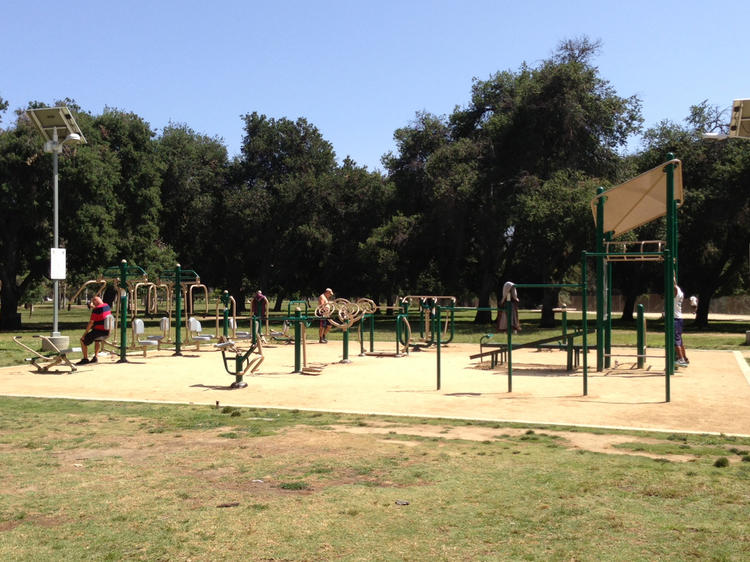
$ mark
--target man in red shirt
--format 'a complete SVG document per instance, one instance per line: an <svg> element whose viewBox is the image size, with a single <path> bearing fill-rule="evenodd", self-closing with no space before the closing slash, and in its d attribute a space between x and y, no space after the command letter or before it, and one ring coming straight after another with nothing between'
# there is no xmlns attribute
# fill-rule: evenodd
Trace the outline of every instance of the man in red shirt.
<svg viewBox="0 0 750 562"><path fill-rule="evenodd" d="M80 339L83 357L77 364L82 365L98 362L97 356L101 348L101 340L109 337L109 332L106 328L105 322L105 318L111 315L111 309L99 296L95 296L91 302L92 310L90 319L87 325L83 337ZM94 355L90 361L88 358L87 346L94 342Z"/></svg>

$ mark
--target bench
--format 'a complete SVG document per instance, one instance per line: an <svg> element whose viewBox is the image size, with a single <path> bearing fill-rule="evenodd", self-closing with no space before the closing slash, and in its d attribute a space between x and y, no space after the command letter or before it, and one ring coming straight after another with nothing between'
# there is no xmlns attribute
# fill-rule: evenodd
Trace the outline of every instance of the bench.
<svg viewBox="0 0 750 562"><path fill-rule="evenodd" d="M567 352L567 356L566 367L568 371L572 371L580 366L580 357L583 346L580 344L573 344L574 338L583 334L580 330L563 335L559 335L524 343L513 344L511 349L534 348L538 350L547 349L553 349ZM470 355L470 359L475 359L479 358L481 362L484 357L489 357L490 361L490 367L493 368L505 362L508 349L507 343L487 343L495 334L486 334L480 340L480 352L476 354Z"/></svg>

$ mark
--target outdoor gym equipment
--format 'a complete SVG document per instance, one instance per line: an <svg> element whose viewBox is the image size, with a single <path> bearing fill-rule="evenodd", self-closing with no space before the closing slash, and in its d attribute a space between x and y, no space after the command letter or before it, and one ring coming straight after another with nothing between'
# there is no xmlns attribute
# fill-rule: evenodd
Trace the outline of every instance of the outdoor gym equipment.
<svg viewBox="0 0 750 562"><path fill-rule="evenodd" d="M316 318L327 320L333 327L342 331L343 337L343 352L342 363L349 363L349 330L363 318L365 314L373 314L378 307L371 299L361 298L355 302L351 302L345 299L339 298L318 306L315 311Z"/></svg>
<svg viewBox="0 0 750 562"><path fill-rule="evenodd" d="M450 337L441 337L441 344L445 345L451 342L454 336L454 314L456 297L452 296L422 295L407 295L400 300L405 314L408 314L411 303L416 301L419 307L419 323L420 343L412 343L412 350L419 351L435 344L437 340L437 335L441 330L441 322L436 322L436 307L441 306L447 313L444 320L443 335L448 334L448 329L450 325Z"/></svg>
<svg viewBox="0 0 750 562"><path fill-rule="evenodd" d="M582 336L582 330L576 330L568 333L567 326L567 308L555 309L562 312L562 334L521 343L512 344L512 349L533 348L540 350L556 350L567 351L566 371L572 371L580 365L580 355L583 345L574 345L575 338ZM489 333L480 338L480 353L470 355L470 359L480 358L480 364L487 356L490 361L490 368L496 367L498 363L503 364L506 360L508 349L508 343L496 343L492 340L496 334Z"/></svg>
<svg viewBox="0 0 750 562"><path fill-rule="evenodd" d="M54 371L49 370L59 365L69 368L71 373L77 371L76 366L67 358L67 354L73 351L71 348L61 349L56 346L52 337L36 335L34 337L46 340L45 347L51 350L47 355L42 354L28 346L21 341L22 336L13 336L13 341L26 350L33 354L33 356L25 359L29 362L36 368L38 373L43 373L48 374L65 372L56 370Z"/></svg>
<svg viewBox="0 0 750 562"><path fill-rule="evenodd" d="M567 370L571 372L578 365L580 354L583 354L584 371L583 394L588 395L587 382L586 359L588 351L586 339L587 328L585 320L585 294L586 288L584 283L578 284L513 284L518 289L541 289L568 288L583 289L584 295L584 329L568 333L567 326L567 310L563 310L563 334L543 338L533 341L513 344L513 331L509 326L506 332L507 342L503 344L488 344L491 335L484 336L480 342L480 353L471 355L470 359L489 357L492 368L501 360L507 361L508 375L508 392L512 392L513 364L513 350L525 348L544 348L552 344L555 348L567 351ZM511 318L513 302L509 299L505 303L505 313L507 318ZM583 337L584 341L581 346L575 346L574 339L578 337ZM483 347L493 347L492 351L484 351Z"/></svg>
<svg viewBox="0 0 750 562"><path fill-rule="evenodd" d="M212 337L211 335L204 335L202 332L202 324L196 318L191 316L188 320L186 334L186 344L191 344L196 346L196 351L200 351L200 345L203 343L207 343L211 341Z"/></svg>
<svg viewBox="0 0 750 562"><path fill-rule="evenodd" d="M273 341L281 342L286 343L293 343L294 337L289 335L290 322L288 319L284 319L282 323L282 330L270 330L270 336Z"/></svg>
<svg viewBox="0 0 750 562"><path fill-rule="evenodd" d="M145 328L143 320L139 318L134 318L132 321L132 347L141 349L143 353L143 357L147 357L147 349L154 347L160 350L161 336L145 336Z"/></svg>
<svg viewBox="0 0 750 562"><path fill-rule="evenodd" d="M106 279L93 279L85 282L82 285L78 290L68 301L69 305L79 297L82 292L87 291L90 285L97 285L94 291L94 296L102 296L108 282Z"/></svg>
<svg viewBox="0 0 750 562"><path fill-rule="evenodd" d="M611 265L613 261L662 261L664 265L665 379L665 393L667 402L671 400L670 379L675 369L673 284L678 277L678 249L677 210L684 200L680 160L674 158L674 154L668 154L668 161L624 183L606 191L601 187L591 204L596 227L596 252L583 252L583 271L585 279L587 257L596 258L597 314L597 370L601 372L611 359L611 302L612 274ZM655 247L639 246L634 248L620 242L619 251L612 251L612 238L666 215L666 240ZM584 307L584 323L586 318Z"/></svg>
<svg viewBox="0 0 750 562"><path fill-rule="evenodd" d="M117 363L123 363L127 362L127 323L128 301L128 276L132 278L136 273L141 279L146 279L146 272L141 268L134 265L128 265L127 261L123 259L119 266L114 266L107 268L104 272L104 276L112 276L119 284L115 283L120 295L118 310L122 317L118 319L120 324L120 358ZM119 272L119 281L116 276Z"/></svg>
<svg viewBox="0 0 750 562"><path fill-rule="evenodd" d="M175 298L175 356L182 356L182 336L180 327L182 312L182 302L184 294L189 291L188 288L191 284L198 284L200 279L198 275L194 270L182 269L181 265L178 263L173 271L167 271L162 274L163 281L168 285ZM186 308L185 321L186 329L188 326L187 309Z"/></svg>
<svg viewBox="0 0 750 562"><path fill-rule="evenodd" d="M296 343L297 337L296 332L293 336L289 334L289 329L292 323L296 321L296 310L300 309L300 315L305 319L302 329L309 327L310 323L308 316L308 305L307 301L301 300L292 300L288 303L287 310L287 317L282 320L282 331L274 330L270 330L270 336L273 341L287 343ZM253 317L254 327L260 325L255 323L257 317ZM304 307L304 314L301 307ZM302 343L304 344L304 337Z"/></svg>
<svg viewBox="0 0 750 562"><path fill-rule="evenodd" d="M242 378L248 373L253 374L257 372L264 359L261 340L258 338L249 348L243 349L235 342L231 340L225 341L214 345L220 349L225 369L229 374L235 376L235 380L229 387L234 389L247 387L247 383ZM234 354L228 357L228 353Z"/></svg>
<svg viewBox="0 0 750 562"><path fill-rule="evenodd" d="M260 327L265 319L265 329L263 332L262 336L269 336L269 304L268 299L261 291L257 291L253 297L251 303L251 307L253 330L251 331L259 333L261 332ZM261 310L264 314L258 314Z"/></svg>
<svg viewBox="0 0 750 562"><path fill-rule="evenodd" d="M196 273L195 279L187 284L188 292L185 309L187 314L191 315L195 315L194 306L195 292L202 291L204 295L205 309L204 317L207 317L209 312L209 295L207 286L201 283L200 278Z"/></svg>
<svg viewBox="0 0 750 562"><path fill-rule="evenodd" d="M364 314L362 320L359 324L360 356L397 357L401 357L408 356L412 333L408 318L408 314L404 312L404 308L400 306L398 307L383 307L387 309L392 308L398 309L400 312L396 314L395 352L379 351L375 351L374 346L374 338L375 312L379 307L372 311ZM369 351L365 351L365 345L364 336L365 324L369 325Z"/></svg>
<svg viewBox="0 0 750 562"><path fill-rule="evenodd" d="M147 304L147 308L148 314L153 315L158 314L158 305L159 301L158 292L163 289L165 293L164 295L164 299L166 307L166 311L168 316L170 315L171 302L169 288L165 283L152 283L149 288Z"/></svg>
<svg viewBox="0 0 750 562"><path fill-rule="evenodd" d="M216 309L216 337L222 336L226 339L230 339L234 340L239 339L254 339L254 333L237 330L236 304L236 300L225 290L220 298L217 302ZM220 335L220 324L219 305L223 303L223 309L221 319L222 332Z"/></svg>
<svg viewBox="0 0 750 562"><path fill-rule="evenodd" d="M595 252L582 252L582 279L580 284L574 285L582 289L582 331L583 395L588 395L588 341L587 258L596 258L596 294L597 370L603 370L606 360L611 359L611 261L662 261L664 265L665 373L665 402L671 401L670 377L674 374L675 351L674 346L674 313L673 284L677 278L678 269L677 258L678 244L676 215L678 206L684 201L682 183L681 162L669 153L668 161L608 191L599 187L597 196L590 202L597 230ZM627 244L619 246L620 251L612 252L612 238L666 215L666 240L655 247L647 247L647 242L641 243L629 250ZM512 330L508 330L507 358L509 392L512 387ZM440 389L440 354L438 345L437 388ZM437 305L437 316L439 320L442 307ZM645 351L641 352L637 354L645 357ZM506 312L510 317L510 307Z"/></svg>

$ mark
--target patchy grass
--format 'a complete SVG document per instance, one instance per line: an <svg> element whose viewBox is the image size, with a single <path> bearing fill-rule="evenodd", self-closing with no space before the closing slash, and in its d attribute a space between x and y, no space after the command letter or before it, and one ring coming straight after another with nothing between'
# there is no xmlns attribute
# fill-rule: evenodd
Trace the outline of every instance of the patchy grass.
<svg viewBox="0 0 750 562"><path fill-rule="evenodd" d="M749 508L750 463L739 460L750 448L750 439L722 436L691 436L625 432L631 449L660 440L665 448L653 450L658 454L690 454L691 462L670 462L636 455L608 454L573 448L555 432L566 428L357 416L245 408L226 410L211 407L0 398L0 540L0 558L7 560L130 559L208 560L237 558L303 560L339 558L357 560L429 559L441 560L550 559L597 560L611 551L618 559L749 559L750 551L745 519ZM716 468L717 453L737 461ZM463 439L451 439L449 429L462 430Z"/></svg>

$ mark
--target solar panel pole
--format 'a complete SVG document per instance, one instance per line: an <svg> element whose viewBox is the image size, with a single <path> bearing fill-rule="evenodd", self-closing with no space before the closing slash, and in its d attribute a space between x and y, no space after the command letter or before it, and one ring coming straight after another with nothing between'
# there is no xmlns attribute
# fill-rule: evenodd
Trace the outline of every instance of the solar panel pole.
<svg viewBox="0 0 750 562"><path fill-rule="evenodd" d="M59 248L59 221L58 198L58 187L59 183L58 168L58 146L61 150L61 146L58 141L57 129L53 129L53 138L51 147L53 155L53 250ZM56 277L53 281L53 300L54 304L52 337L59 337L60 335L58 328L59 300L59 281Z"/></svg>
<svg viewBox="0 0 750 562"><path fill-rule="evenodd" d="M53 154L53 246L50 252L50 277L53 282L53 321L52 338L56 339L55 343L60 347L68 348L68 338L60 335L58 328L59 300L60 300L59 281L66 278L64 250L59 248L58 173L58 159L65 143L86 143L85 138L67 107L55 107L53 108L44 108L28 109L26 113L45 141L44 146L44 151ZM58 129L64 134L64 138L60 140L58 133Z"/></svg>

